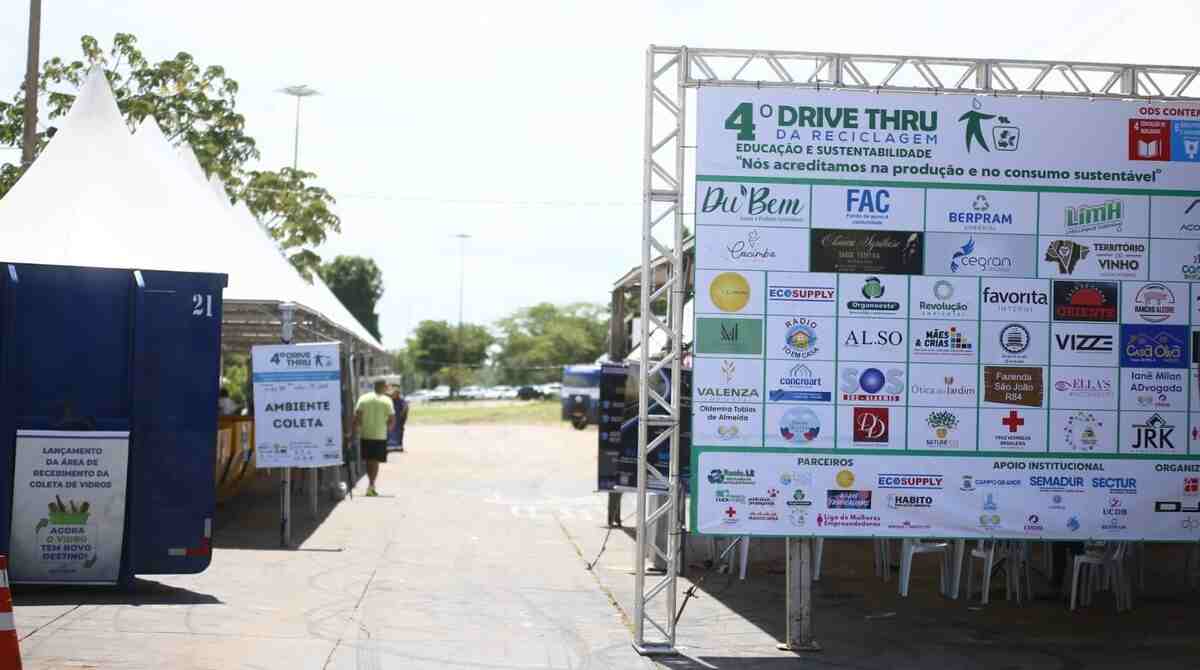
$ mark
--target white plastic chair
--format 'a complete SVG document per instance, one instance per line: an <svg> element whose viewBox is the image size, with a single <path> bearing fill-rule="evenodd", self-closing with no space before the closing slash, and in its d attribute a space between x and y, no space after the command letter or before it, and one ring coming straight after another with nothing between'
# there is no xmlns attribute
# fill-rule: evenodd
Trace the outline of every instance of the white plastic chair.
<svg viewBox="0 0 1200 670"><path fill-rule="evenodd" d="M1110 588L1114 593L1118 613L1132 608L1132 591L1129 577L1124 562L1128 542L1110 542L1098 547L1090 548L1086 553L1074 556L1070 606L1071 611L1076 611L1078 603L1087 606L1091 604L1093 592L1102 588ZM1081 597L1081 577L1083 581Z"/></svg>
<svg viewBox="0 0 1200 670"><path fill-rule="evenodd" d="M1192 544L1188 550L1185 566L1187 583L1191 588L1195 588L1200 585L1200 543L1196 544Z"/></svg>
<svg viewBox="0 0 1200 670"><path fill-rule="evenodd" d="M750 536L742 536L740 539L741 543L739 549L739 581L745 581L749 562L749 554Z"/></svg>
<svg viewBox="0 0 1200 670"><path fill-rule="evenodd" d="M824 538L818 538L813 539L813 547L812 554L813 558L812 581L816 582L820 581L823 555Z"/></svg>
<svg viewBox="0 0 1200 670"><path fill-rule="evenodd" d="M942 559L940 563L940 590L944 595L948 593L949 587L949 567L951 547L949 543L942 541L931 542L908 539L904 539L901 548L901 564L899 580L899 592L902 597L907 597L909 589L913 557L918 554L933 553L940 553Z"/></svg>
<svg viewBox="0 0 1200 670"><path fill-rule="evenodd" d="M971 550L967 559L967 584L966 599L970 600L974 591L972 581L974 559L982 560L981 595L981 603L987 605L990 599L990 585L992 572L995 562L996 540L978 540L975 547Z"/></svg>
<svg viewBox="0 0 1200 670"><path fill-rule="evenodd" d="M874 554L875 574L885 582L889 581L892 562L890 541L885 538L878 538L873 541L874 549Z"/></svg>
<svg viewBox="0 0 1200 670"><path fill-rule="evenodd" d="M1015 599L1019 605L1022 599L1022 593L1029 600L1033 599L1031 574L1032 546L1030 542L1024 541L1008 541L1004 545L1006 576L1006 597L1010 600Z"/></svg>

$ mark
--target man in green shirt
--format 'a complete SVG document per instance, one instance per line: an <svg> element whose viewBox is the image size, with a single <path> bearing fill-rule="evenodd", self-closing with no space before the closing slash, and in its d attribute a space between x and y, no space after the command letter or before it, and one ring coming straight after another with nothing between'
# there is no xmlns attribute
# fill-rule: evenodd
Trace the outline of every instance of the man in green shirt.
<svg viewBox="0 0 1200 670"><path fill-rule="evenodd" d="M360 431L362 456L366 462L369 485L366 495L371 498L378 495L375 486L380 463L387 461L387 437L396 420L394 407L391 398L387 396L388 384L383 381L377 381L372 392L365 393L357 401L355 410L354 429Z"/></svg>

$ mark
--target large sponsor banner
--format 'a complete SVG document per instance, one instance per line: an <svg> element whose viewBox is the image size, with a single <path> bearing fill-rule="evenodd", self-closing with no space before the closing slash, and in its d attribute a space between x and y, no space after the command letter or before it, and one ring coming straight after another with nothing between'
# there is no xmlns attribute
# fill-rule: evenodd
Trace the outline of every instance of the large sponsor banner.
<svg viewBox="0 0 1200 670"><path fill-rule="evenodd" d="M1200 539L1200 464L1194 461L1051 458L960 457L934 459L910 455L806 454L787 449L748 449L705 448L693 451L694 488L691 504L692 528L703 535L855 537L859 536L1045 539L1064 540L1158 540L1195 542Z"/></svg>
<svg viewBox="0 0 1200 670"><path fill-rule="evenodd" d="M893 94L723 87L699 89L697 124L695 390L696 445L727 450L734 460L747 449L789 449L812 458L845 457L868 469L896 457L937 464L951 476L969 475L984 462L1093 463L1106 472L1136 477L1200 457L1200 157L1199 105L1141 102L1093 104L1081 100ZM873 535L876 525L837 521L843 511L879 506L883 488L824 488L817 497L837 504L824 510L817 533ZM769 524L772 515L760 491L738 522ZM996 529L963 527L970 515L935 527L969 537ZM941 502L960 517L974 503L956 494ZM1182 539L1162 524L1150 524L1145 539ZM737 503L739 493L727 485L721 498ZM1091 511L1076 511L1084 529Z"/></svg>
<svg viewBox="0 0 1200 670"><path fill-rule="evenodd" d="M335 343L255 346L252 350L252 376L255 410L256 463L259 468L282 467L318 467L342 464L342 428L339 345Z"/></svg>
<svg viewBox="0 0 1200 670"><path fill-rule="evenodd" d="M129 440L128 431L59 431L19 430L16 439L9 572L12 581L30 583L114 583L118 582L123 538Z"/></svg>
<svg viewBox="0 0 1200 670"><path fill-rule="evenodd" d="M929 230L919 209L932 202L938 230L954 225L965 232L1028 232L1029 217L1036 214L1043 234L1084 235L1097 237L1144 236L1150 224L1150 195L1183 197L1175 204L1186 210L1200 164L1196 151L1174 151L1172 131L1200 117L1197 104L1143 101L1092 103L1088 101L995 96L890 94L721 87L699 89L697 172L701 195L710 180L730 191L745 183L744 177L797 180L795 184L813 183L812 227L902 230ZM1036 192L1047 187L1060 194L1042 198L1040 215L1029 210L1029 199L996 197L996 191ZM798 199L804 193L787 181L788 191L760 191L759 201ZM1158 227L1176 228L1197 212L1166 210ZM968 190L967 198L946 200L944 189ZM926 189L937 189L934 198L920 192Z"/></svg>

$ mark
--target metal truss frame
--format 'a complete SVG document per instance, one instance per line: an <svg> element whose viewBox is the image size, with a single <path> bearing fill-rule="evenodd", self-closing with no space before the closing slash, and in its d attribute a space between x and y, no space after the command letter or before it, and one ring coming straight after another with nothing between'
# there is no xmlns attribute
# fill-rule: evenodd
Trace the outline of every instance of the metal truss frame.
<svg viewBox="0 0 1200 670"><path fill-rule="evenodd" d="M684 248L685 167L688 89L706 86L739 86L905 92L909 93L1071 97L1099 100L1200 101L1200 67L1145 65L1011 59L980 59L765 50L711 49L650 45L645 63L645 127L644 132L640 342L648 345L652 333L661 330L670 335L661 353L640 347L637 512L635 583L634 647L645 655L675 653L677 581L683 527L680 514L684 496L679 479L680 369L683 356L683 317L687 283ZM669 472L665 479L651 463L650 455L665 446L670 448ZM647 586L647 564L657 558L667 564L663 576ZM654 382L668 366L671 371L671 388L667 398L656 392ZM666 490L665 502L650 510L651 489ZM665 546L654 540L656 523L668 523ZM655 314L652 306L666 298L666 314ZM667 428L650 440L651 426Z"/></svg>

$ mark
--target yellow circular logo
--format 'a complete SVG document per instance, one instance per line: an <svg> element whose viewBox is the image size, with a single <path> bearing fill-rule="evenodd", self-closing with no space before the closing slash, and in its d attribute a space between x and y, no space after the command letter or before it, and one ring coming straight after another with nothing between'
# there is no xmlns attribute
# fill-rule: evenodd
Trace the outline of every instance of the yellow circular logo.
<svg viewBox="0 0 1200 670"><path fill-rule="evenodd" d="M836 476L836 481L839 486L843 488L848 488L854 485L855 477L851 470L840 470Z"/></svg>
<svg viewBox="0 0 1200 670"><path fill-rule="evenodd" d="M710 285L710 296L713 304L723 311L728 312L737 312L746 306L750 299L751 293L749 282L742 274L734 272L724 272L714 277Z"/></svg>

